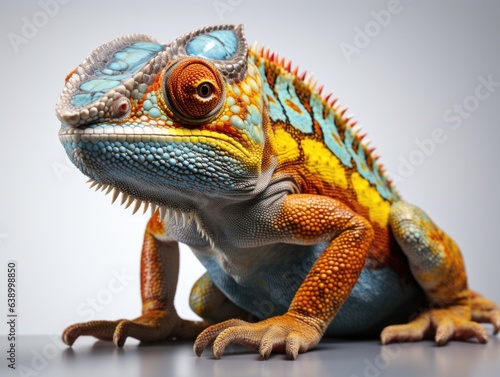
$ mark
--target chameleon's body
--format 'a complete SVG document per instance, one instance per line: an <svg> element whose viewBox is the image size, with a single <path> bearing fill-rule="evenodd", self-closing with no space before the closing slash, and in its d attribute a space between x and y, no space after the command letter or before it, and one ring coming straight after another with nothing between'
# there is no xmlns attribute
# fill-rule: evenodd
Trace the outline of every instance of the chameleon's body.
<svg viewBox="0 0 500 377"><path fill-rule="evenodd" d="M114 199L122 192L122 205L154 209L146 230L141 263L142 316L132 321L96 321L70 326L62 336L69 345L80 335L91 335L123 345L127 335L146 341L199 335L194 347L198 355L214 339L214 354L220 358L225 346L233 341L258 349L266 358L272 350L284 351L292 358L314 346L325 333L331 335L366 334L380 331L386 326L413 320L410 324L385 327L381 336L383 343L398 340L416 340L432 335L440 345L453 338L487 340L485 329L476 322L492 322L496 333L500 327L500 310L490 301L469 291L459 248L419 209L401 200L383 173L373 153L342 110L282 60L272 53L248 49L241 27L221 26L196 30L165 46L146 36L123 37L99 48L70 75L55 111L62 123L60 138L71 160L100 188L113 193ZM178 242L188 244L209 272L199 279L192 291L190 301L192 309L206 320L198 323L179 319L173 306L178 270Z"/></svg>

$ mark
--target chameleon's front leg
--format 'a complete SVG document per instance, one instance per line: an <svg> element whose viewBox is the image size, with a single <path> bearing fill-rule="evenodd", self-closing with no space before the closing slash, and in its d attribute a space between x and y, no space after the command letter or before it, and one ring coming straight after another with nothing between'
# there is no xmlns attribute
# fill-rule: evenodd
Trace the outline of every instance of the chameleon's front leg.
<svg viewBox="0 0 500 377"><path fill-rule="evenodd" d="M173 304L175 295L179 269L179 250L178 243L174 241L162 242L155 236L163 234L163 223L158 221L157 212L148 223L144 238L141 260L141 281L142 315L135 319L110 321L100 320L74 324L65 329L62 341L71 346L79 336L90 335L102 340L112 340L117 346L122 347L127 337L132 337L144 342L151 342L164 340L170 337L189 338L194 338L209 324L205 322L196 322L183 320L178 316Z"/></svg>
<svg viewBox="0 0 500 377"><path fill-rule="evenodd" d="M215 358L220 358L226 346L232 343L240 344L259 350L262 357L267 358L272 351L285 352L289 358L295 359L299 353L305 352L316 345L321 339L328 325L349 295L363 268L366 256L373 238L373 230L368 222L339 201L328 197L304 194L287 195L278 211L267 211L277 213L270 227L281 239L285 234L288 242L308 244L331 241L315 263L296 293L287 313L255 323L249 323L236 319L226 321L205 330L197 337L194 347L195 353L199 356L209 343L214 341L213 350Z"/></svg>

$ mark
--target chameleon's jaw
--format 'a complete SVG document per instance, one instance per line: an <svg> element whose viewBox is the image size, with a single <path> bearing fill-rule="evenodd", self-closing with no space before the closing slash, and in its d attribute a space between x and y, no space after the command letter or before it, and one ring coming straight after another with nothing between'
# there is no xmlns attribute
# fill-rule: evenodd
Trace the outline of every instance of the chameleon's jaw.
<svg viewBox="0 0 500 377"><path fill-rule="evenodd" d="M96 125L89 127L74 127L62 124L58 135L61 143L89 143L96 144L106 142L113 143L117 142L122 143L152 143L150 142L170 143L183 142L195 144L208 142L217 146L221 146L233 156L242 160L249 160L251 157L251 153L235 139L227 136L227 135L212 131L191 129L162 127L151 125L133 127L123 124L106 124Z"/></svg>
<svg viewBox="0 0 500 377"><path fill-rule="evenodd" d="M97 124L86 127L74 127L63 124L59 132L59 138L72 162L87 176L102 185L109 186L138 200L147 200L155 205L186 210L192 207L193 197L208 197L215 196L230 199L239 199L252 194L258 180L260 171L254 166L248 164L249 152L235 140L217 132L205 130L173 128L150 125L110 124ZM126 198L122 200L132 205Z"/></svg>

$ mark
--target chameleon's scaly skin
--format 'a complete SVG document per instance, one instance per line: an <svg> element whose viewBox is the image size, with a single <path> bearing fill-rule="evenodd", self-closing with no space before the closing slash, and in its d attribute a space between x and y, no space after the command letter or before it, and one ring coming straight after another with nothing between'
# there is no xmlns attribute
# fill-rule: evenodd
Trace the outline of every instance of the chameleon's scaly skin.
<svg viewBox="0 0 500 377"><path fill-rule="evenodd" d="M141 263L142 316L134 320L96 321L68 326L62 337L70 346L79 335L91 335L123 345L128 336L147 342L174 337L197 338L194 347L198 356L211 341L215 357L220 357L228 343L240 343L259 350L264 358L274 351L285 352L292 359L316 345L324 334L339 335L381 333L382 343L433 337L439 345L453 338L487 340L487 333L477 322L493 322L495 334L500 328L500 311L493 302L469 290L459 247L419 209L401 200L377 162L377 158L345 112L306 77L270 51L248 48L241 26L208 27L187 34L166 45L144 35L125 36L100 47L66 77L66 84L55 109L62 124L59 136L71 160L96 186L135 211L151 208L153 215L146 228ZM173 305L178 273L178 241L187 244L208 270L193 287L189 304L205 321L186 321L179 318Z"/></svg>

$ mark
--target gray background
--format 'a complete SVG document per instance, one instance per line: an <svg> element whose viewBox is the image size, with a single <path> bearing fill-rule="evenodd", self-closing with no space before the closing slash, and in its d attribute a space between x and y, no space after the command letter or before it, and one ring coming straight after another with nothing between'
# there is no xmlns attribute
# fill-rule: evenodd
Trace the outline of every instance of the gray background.
<svg viewBox="0 0 500 377"><path fill-rule="evenodd" d="M500 139L500 88L492 88L489 98L478 101L475 108L456 130L442 116L456 103L471 102L481 77L500 81L499 24L500 5L494 1L470 2L466 1L416 2L401 0L399 13L377 31L372 12L388 8L389 1L350 2L225 0L215 1L80 1L72 0L47 14L38 1L5 2L1 4L0 37L2 84L0 151L0 303L6 302L5 272L8 259L18 262L18 331L22 334L59 334L66 324L93 318L132 318L140 313L139 281L138 277L140 249L147 216L131 215L102 194L88 190L85 177L70 165L57 138L58 122L54 115L55 102L63 86L64 77L96 47L118 36L130 33L146 33L166 42L201 26L223 23L244 23L248 41L263 43L309 71L353 113L373 142L389 172L402 178L397 186L404 198L422 207L460 244L466 261L470 285L500 303L498 235L500 204L498 195L499 173L496 148ZM187 295L193 283L204 271L187 249L183 249L177 303L179 313L186 318L196 318L187 306ZM424 157L408 176L403 177L402 161L419 155L417 142L430 137L437 128L442 128L446 140ZM373 35L368 43L348 60L341 50L342 43L355 46L356 28L369 30ZM23 37L23 24L37 18L40 25L16 51L9 39L10 32ZM7 333L7 326L0 326L0 333Z"/></svg>

